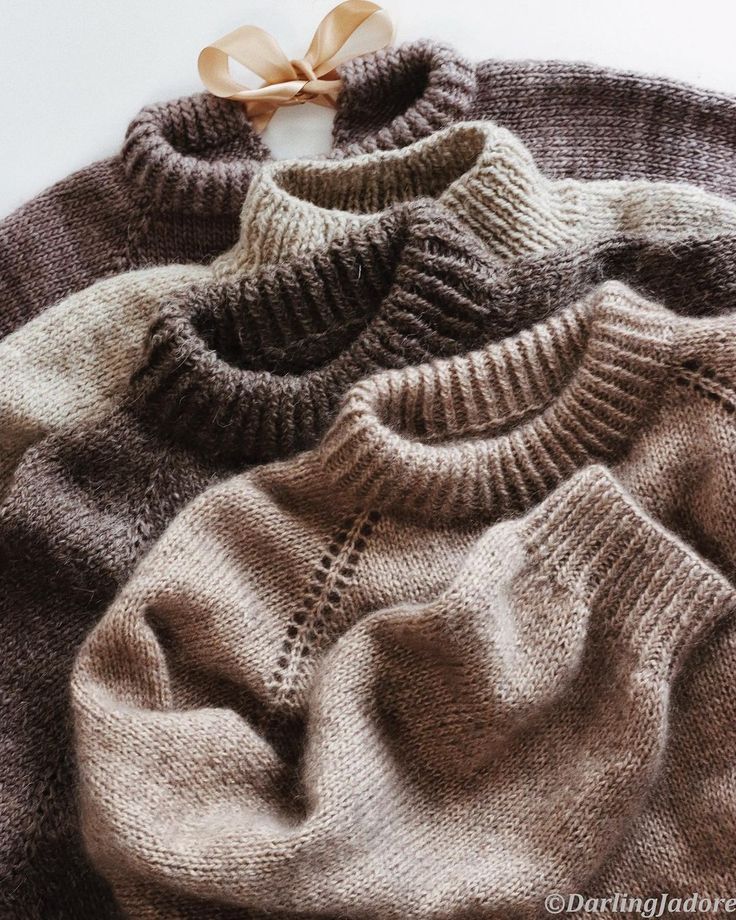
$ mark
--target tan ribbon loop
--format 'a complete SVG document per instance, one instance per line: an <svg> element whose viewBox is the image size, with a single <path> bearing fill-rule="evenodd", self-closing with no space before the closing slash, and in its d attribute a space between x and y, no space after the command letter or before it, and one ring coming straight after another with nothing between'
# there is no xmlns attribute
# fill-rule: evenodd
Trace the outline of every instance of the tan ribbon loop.
<svg viewBox="0 0 736 920"><path fill-rule="evenodd" d="M301 59L289 60L272 36L264 30L254 26L245 26L235 30L202 50L198 60L199 73L207 89L216 96L242 102L256 130L263 131L278 107L309 102L334 107L341 85L335 69L348 60L378 50L393 42L394 26L388 13L370 0L346 0L331 11L318 26L306 55ZM230 58L262 77L266 83L254 90L237 82L230 74L228 64ZM350 40L363 26L373 38L359 37L348 50Z"/></svg>

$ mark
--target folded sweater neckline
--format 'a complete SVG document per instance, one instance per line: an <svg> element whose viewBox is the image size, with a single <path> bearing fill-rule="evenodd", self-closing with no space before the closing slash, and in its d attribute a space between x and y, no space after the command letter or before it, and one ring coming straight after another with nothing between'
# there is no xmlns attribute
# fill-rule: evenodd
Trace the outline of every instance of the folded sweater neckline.
<svg viewBox="0 0 736 920"><path fill-rule="evenodd" d="M359 155L349 159L285 160L265 166L251 182L241 211L239 241L214 263L217 275L249 270L299 254L307 254L374 219L388 209L424 198L435 201L452 213L483 242L490 256L503 261L626 234L677 240L688 236L707 238L736 228L736 205L693 186L664 182L556 179L543 172L522 140L504 128L487 121L460 122L404 147Z"/></svg>
<svg viewBox="0 0 736 920"><path fill-rule="evenodd" d="M419 363L435 355L455 354L469 341L479 343L493 333L493 306L484 304L482 294L496 270L477 240L444 210L430 202L422 201L388 211L307 258L296 258L237 278L195 286L164 304L152 326L142 365L133 377L127 403L130 409L178 441L234 464L282 457L316 444L336 414L341 397L353 383L376 370Z"/></svg>
<svg viewBox="0 0 736 920"><path fill-rule="evenodd" d="M657 390L671 359L674 316L669 311L643 299L618 282L607 282L578 304L572 305L520 334L468 354L380 374L353 387L320 448L320 461L333 488L347 491L362 506L447 520L526 511L586 463L611 459L626 449L653 409Z"/></svg>
<svg viewBox="0 0 736 920"><path fill-rule="evenodd" d="M269 148L253 127L243 105L205 93L201 93L144 108L129 127L122 153L122 165L127 176L159 211L170 212L184 209L203 216L239 213L249 185L261 163L271 159ZM476 93L475 67L448 46L415 41L389 50L381 56L369 55L340 69L344 87L338 98L331 156L351 156L363 151L401 146L466 117ZM361 113L355 111L353 96L365 91L365 79L370 78L371 107L381 114L376 125L360 125ZM381 99L382 84L400 72L403 92L388 102Z"/></svg>

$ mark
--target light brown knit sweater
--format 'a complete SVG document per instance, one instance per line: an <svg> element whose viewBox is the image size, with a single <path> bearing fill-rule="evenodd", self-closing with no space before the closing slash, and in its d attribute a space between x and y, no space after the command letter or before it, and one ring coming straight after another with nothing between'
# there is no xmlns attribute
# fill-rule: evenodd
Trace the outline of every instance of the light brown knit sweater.
<svg viewBox="0 0 736 920"><path fill-rule="evenodd" d="M209 490L187 508L153 549L81 651L73 682L84 828L90 853L133 918L242 916L392 918L536 916L546 893L627 891L726 894L736 886L736 692L736 596L727 578L735 572L736 319L682 319L610 283L585 300L518 336L469 355L379 375L354 387L322 447L290 461L263 467Z"/></svg>
<svg viewBox="0 0 736 920"><path fill-rule="evenodd" d="M211 266L168 266L127 273L99 283L59 303L0 343L0 494L26 448L64 426L101 418L117 405L138 361L147 328L159 305L199 281L255 270L254 283L259 285L258 267L303 258L349 232L359 232L398 203L423 196L435 198L486 244L490 258L505 259L628 234L644 239L704 239L720 232L736 230L736 205L688 185L649 182L549 180L538 170L526 148L509 132L490 123L463 123L400 150L374 153L342 161L291 161L275 164L254 178L243 207L241 240Z"/></svg>

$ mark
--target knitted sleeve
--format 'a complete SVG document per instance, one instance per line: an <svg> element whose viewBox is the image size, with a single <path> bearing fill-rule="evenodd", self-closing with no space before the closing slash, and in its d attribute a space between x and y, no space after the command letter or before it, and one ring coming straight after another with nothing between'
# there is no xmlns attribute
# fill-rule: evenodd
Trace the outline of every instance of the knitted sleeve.
<svg viewBox="0 0 736 920"><path fill-rule="evenodd" d="M490 119L519 135L532 151L540 167L550 176L583 179L646 179L651 181L690 182L716 194L733 197L735 189L732 166L736 139L733 99L724 94L710 92L675 81L585 64L550 61L510 61L488 60L477 65L478 91L468 117ZM601 130L604 125L616 126L613 130Z"/></svg>
<svg viewBox="0 0 736 920"><path fill-rule="evenodd" d="M346 631L322 659L311 686L306 733L292 733L292 747L278 750L273 723L258 721L259 679L270 658L258 662L252 653L281 605L259 606L250 590L273 550L258 527L244 535L241 553L212 522L195 556L191 531L180 518L135 573L84 646L72 681L84 820L88 844L132 916L187 917L194 899L253 907L271 916L373 916L372 904L386 904L386 916L418 920L431 915L470 916L482 891L486 916L531 915L548 890L548 876L585 879L611 849L648 795L666 739L670 686L694 644L734 607L730 584L646 514L605 469L589 466L524 518L486 529L447 589L425 603L404 602L368 613ZM433 886L439 866L452 866L452 884ZM218 561L209 572L199 564L208 549ZM172 578L172 560L183 560ZM194 503L182 517L195 518Z"/></svg>
<svg viewBox="0 0 736 920"><path fill-rule="evenodd" d="M123 271L128 267L126 255L127 230L132 207L119 159L110 157L76 173L51 187L0 222L0 339L63 297L87 286L100 278Z"/></svg>
<svg viewBox="0 0 736 920"><path fill-rule="evenodd" d="M48 438L26 452L0 508L0 645L8 657L0 672L0 748L9 765L0 790L0 912L6 907L9 916L112 916L106 886L89 870L77 829L70 731L67 707L68 683L75 652L151 541L157 537L182 504L207 485L185 453L168 449L121 410L103 423L82 426ZM72 876L79 881L73 892L66 881Z"/></svg>
<svg viewBox="0 0 736 920"><path fill-rule="evenodd" d="M206 275L207 268L197 265L172 265L139 270L105 279L60 301L0 342L0 372L4 385L0 393L0 492L2 496L23 453L43 438L68 426L104 418L118 406L129 379L141 356L148 326L155 311L167 297Z"/></svg>

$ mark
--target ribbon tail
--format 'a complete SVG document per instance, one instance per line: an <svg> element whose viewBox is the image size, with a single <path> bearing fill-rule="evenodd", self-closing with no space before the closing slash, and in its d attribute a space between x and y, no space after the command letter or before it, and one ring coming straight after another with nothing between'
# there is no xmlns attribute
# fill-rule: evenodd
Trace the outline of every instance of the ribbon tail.
<svg viewBox="0 0 736 920"><path fill-rule="evenodd" d="M337 107L337 95L319 95L309 101L314 104L333 109Z"/></svg>
<svg viewBox="0 0 736 920"><path fill-rule="evenodd" d="M316 75L321 76L330 72L349 59L373 52L393 42L395 27L389 14L375 3L370 0L345 0L326 15L317 28L305 58L312 66ZM357 34L364 31L374 33L372 38L363 36L362 41L355 40Z"/></svg>
<svg viewBox="0 0 736 920"><path fill-rule="evenodd" d="M259 134L262 134L268 126L275 113L276 109L273 108L265 112L258 114L252 114L248 110L248 116L254 131Z"/></svg>

